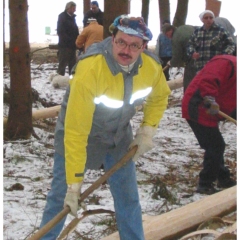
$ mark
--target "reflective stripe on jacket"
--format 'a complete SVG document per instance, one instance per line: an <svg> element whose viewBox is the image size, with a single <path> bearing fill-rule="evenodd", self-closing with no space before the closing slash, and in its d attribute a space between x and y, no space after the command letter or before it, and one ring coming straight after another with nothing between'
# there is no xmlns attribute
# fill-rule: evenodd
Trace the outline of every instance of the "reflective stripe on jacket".
<svg viewBox="0 0 240 240"><path fill-rule="evenodd" d="M86 54L82 55L81 59L77 64L73 78L70 82L70 95L68 90L66 93L57 125L55 143L56 151L63 155L63 144L62 139L64 134L63 127L65 118L65 134L64 138L66 165L66 175L68 184L78 182L82 180L85 164L87 168L98 168L103 162L107 153L110 153L115 158L119 159L125 154L132 139L132 132L130 121L135 113L135 107L143 103L145 98L144 114L142 125L147 125L157 128L164 111L167 106L170 90L167 84L160 64L157 60L150 56L151 53L144 51L138 59L130 73L125 73L112 57L111 50L111 36L102 42L90 46ZM67 105L66 118L65 117L65 109Z"/></svg>

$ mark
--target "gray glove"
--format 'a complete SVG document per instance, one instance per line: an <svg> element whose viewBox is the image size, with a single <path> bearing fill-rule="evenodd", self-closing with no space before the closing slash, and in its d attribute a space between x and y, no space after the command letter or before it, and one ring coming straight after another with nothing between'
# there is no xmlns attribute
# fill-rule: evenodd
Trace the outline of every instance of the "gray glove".
<svg viewBox="0 0 240 240"><path fill-rule="evenodd" d="M208 109L207 112L208 114L215 115L219 113L219 106L216 102L214 97L210 96L205 96L203 99L203 103L206 108Z"/></svg>
<svg viewBox="0 0 240 240"><path fill-rule="evenodd" d="M77 216L78 206L78 200L80 197L80 192L82 184L82 182L78 182L80 183L76 183L68 185L68 187L64 202L64 207L69 206L71 210L71 214L76 217Z"/></svg>
<svg viewBox="0 0 240 240"><path fill-rule="evenodd" d="M130 143L129 149L130 149L136 145L138 146L138 148L132 160L135 161L137 161L139 157L139 156L152 149L154 146L152 139L155 134L157 129L153 127L149 126L141 126L137 131L135 138L131 144Z"/></svg>

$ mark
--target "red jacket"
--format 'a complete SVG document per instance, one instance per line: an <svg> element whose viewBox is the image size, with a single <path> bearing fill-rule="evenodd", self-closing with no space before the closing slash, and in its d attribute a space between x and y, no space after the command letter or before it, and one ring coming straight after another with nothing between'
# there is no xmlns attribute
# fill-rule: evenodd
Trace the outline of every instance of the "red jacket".
<svg viewBox="0 0 240 240"><path fill-rule="evenodd" d="M227 55L217 55L211 59L197 75L193 79L185 91L184 96L182 102L182 117L199 123L205 126L211 127L215 127L218 125L218 121L225 120L219 115L211 115L206 113L206 109L203 104L203 97L208 96L213 96L219 105L221 111L230 116L236 109L236 63L237 59L235 56Z"/></svg>

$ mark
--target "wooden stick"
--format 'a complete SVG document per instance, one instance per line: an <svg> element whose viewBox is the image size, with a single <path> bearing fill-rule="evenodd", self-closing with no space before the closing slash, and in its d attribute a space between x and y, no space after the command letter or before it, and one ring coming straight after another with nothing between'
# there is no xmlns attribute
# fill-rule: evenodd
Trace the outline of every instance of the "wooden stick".
<svg viewBox="0 0 240 240"><path fill-rule="evenodd" d="M219 112L218 114L230 121L236 124L237 126L237 121L231 117L224 113L220 111Z"/></svg>
<svg viewBox="0 0 240 240"><path fill-rule="evenodd" d="M80 202L81 202L86 198L96 189L103 183L115 172L119 169L133 157L136 152L138 147L136 146L135 146L130 150L120 159L118 163L117 163L103 175L97 180L87 189L81 194L80 198ZM34 234L34 235L29 238L28 240L37 240L44 236L45 234L59 222L69 213L70 213L70 208L67 206L51 220Z"/></svg>
<svg viewBox="0 0 240 240"><path fill-rule="evenodd" d="M170 65L166 65L162 70L164 71L170 67Z"/></svg>
<svg viewBox="0 0 240 240"><path fill-rule="evenodd" d="M80 221L81 221L86 217L91 216L89 215L102 214L112 214L112 216L115 212L110 210L100 209L94 209L96 210L91 210L85 211L80 215L82 216L73 219L68 225L61 233L57 240L62 240L66 238L70 233L74 231L75 227L76 228Z"/></svg>

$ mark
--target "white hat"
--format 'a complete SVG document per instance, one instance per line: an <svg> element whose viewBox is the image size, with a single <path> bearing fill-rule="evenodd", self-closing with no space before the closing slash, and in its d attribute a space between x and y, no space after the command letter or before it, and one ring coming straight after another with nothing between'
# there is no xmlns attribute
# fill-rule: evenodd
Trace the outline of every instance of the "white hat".
<svg viewBox="0 0 240 240"><path fill-rule="evenodd" d="M202 12L199 16L200 19L202 20L205 14L209 13L210 14L214 17L212 18L215 18L215 16L213 12L209 10L206 10Z"/></svg>
<svg viewBox="0 0 240 240"><path fill-rule="evenodd" d="M93 22L94 21L98 21L94 18L88 18L87 23Z"/></svg>

